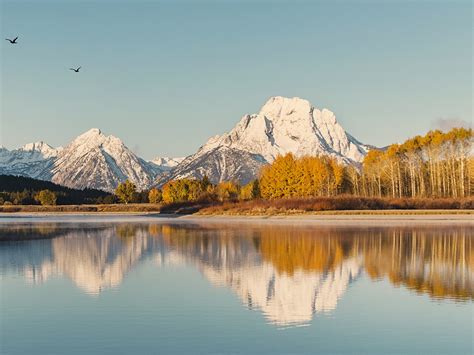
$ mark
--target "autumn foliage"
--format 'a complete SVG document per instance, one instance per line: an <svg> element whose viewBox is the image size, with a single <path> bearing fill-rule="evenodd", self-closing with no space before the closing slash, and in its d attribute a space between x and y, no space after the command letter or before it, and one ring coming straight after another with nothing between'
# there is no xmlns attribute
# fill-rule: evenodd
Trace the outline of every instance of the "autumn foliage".
<svg viewBox="0 0 474 355"><path fill-rule="evenodd" d="M167 205L198 203L215 204L216 208L206 209L217 213L233 208L236 213L239 209L247 211L290 210L305 211L371 209L436 209L473 208L472 195L474 180L474 160L472 156L472 146L473 134L471 129L456 128L446 133L437 130L428 132L425 136L417 136L408 140L402 144L394 144L384 149L371 149L360 165L348 165L335 156L307 156L297 157L290 153L276 158L272 163L264 166L261 170L258 178L243 186L233 181L223 181L213 185L206 176L201 180L186 178L169 181L161 189L155 188L146 193L146 199L152 203L162 202ZM136 194L131 183L125 182L119 186L116 193L122 202L129 203ZM234 203L239 202L238 207Z"/></svg>
<svg viewBox="0 0 474 355"><path fill-rule="evenodd" d="M56 194L52 191L45 189L36 194L34 198L37 201L42 205L56 205L57 198Z"/></svg>
<svg viewBox="0 0 474 355"><path fill-rule="evenodd" d="M351 186L351 193L361 196L369 196L410 197L414 198L423 197L447 197L460 198L472 195L474 179L474 161L471 153L473 137L472 129L455 128L445 134L438 130L429 132L424 136L417 136L406 141L402 145L395 144L390 146L385 150L371 150L364 159L361 172L354 171L348 171L348 175Z"/></svg>
<svg viewBox="0 0 474 355"><path fill-rule="evenodd" d="M344 166L336 161L336 159L325 156L317 157L303 157L298 159L291 153L284 156L277 157L272 164L264 167L261 172L260 179L260 189L262 197L267 199L299 197L322 196L334 196L341 192L344 179Z"/></svg>

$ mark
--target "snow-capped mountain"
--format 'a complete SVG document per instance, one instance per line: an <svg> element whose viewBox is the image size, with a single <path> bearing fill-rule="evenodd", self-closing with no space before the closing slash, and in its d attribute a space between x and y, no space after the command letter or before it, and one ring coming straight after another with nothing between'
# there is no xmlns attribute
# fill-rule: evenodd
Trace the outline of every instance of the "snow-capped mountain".
<svg viewBox="0 0 474 355"><path fill-rule="evenodd" d="M62 147L56 148L54 148L42 141L38 142L26 144L18 150L25 153L25 155L34 156L41 156L45 158L57 157L58 153L62 150Z"/></svg>
<svg viewBox="0 0 474 355"><path fill-rule="evenodd" d="M50 171L55 159L63 148L54 148L44 142L40 141L41 142L29 143L18 149L10 151L5 148L0 148L0 174L6 174L19 175L46 180L50 180L51 176Z"/></svg>
<svg viewBox="0 0 474 355"><path fill-rule="evenodd" d="M111 135L106 136L98 129L94 128L79 136L63 149L56 158L52 170L52 181L61 185L77 188L94 188L113 191L119 183L128 179L134 183L140 191L147 188L159 172L159 168L138 157L118 138Z"/></svg>
<svg viewBox="0 0 474 355"><path fill-rule="evenodd" d="M210 138L196 153L188 157L168 174L161 177L158 182L159 184L171 179L187 177L201 178L206 174L212 182L217 182L232 179L245 183L255 178L262 165L272 162L276 157L290 152L298 156L323 154L332 156L346 164L359 164L368 151L368 147L349 135L337 121L334 113L326 109L321 110L311 105L309 101L299 98L271 97L257 114L243 116L239 123L228 133Z"/></svg>
<svg viewBox="0 0 474 355"><path fill-rule="evenodd" d="M170 169L168 166L163 167L158 164L146 161L136 155L118 138L111 135L106 136L99 129L94 128L80 135L65 147L55 149L43 142L28 144L19 149L10 151L5 148L0 148L0 174L6 174L26 176L54 182L58 184L74 188L94 188L109 191L113 191L119 183L127 179L133 182L139 190L148 188L158 175Z"/></svg>
<svg viewBox="0 0 474 355"><path fill-rule="evenodd" d="M43 142L31 143L15 150L0 147L0 174L20 175L50 181L74 188L92 188L113 191L120 182L129 179L141 190L157 185L162 185L171 179L188 177L195 178L202 178L206 175L214 183L222 181L233 180L245 183L255 178L262 166L273 161L276 157L290 152L298 156L323 154L332 156L346 164L359 164L370 147L361 143L344 130L330 110L314 108L307 100L297 98L271 97L257 114L245 115L230 132L210 138L196 153L185 158L158 157L151 161L147 161L137 156L117 137L104 135L98 128L92 129L79 136L64 148L54 148Z"/></svg>
<svg viewBox="0 0 474 355"><path fill-rule="evenodd" d="M183 157L176 158L166 157L156 157L156 158L150 161L150 163L152 163L158 166L161 170L165 171L173 169L175 167L182 162L185 158Z"/></svg>

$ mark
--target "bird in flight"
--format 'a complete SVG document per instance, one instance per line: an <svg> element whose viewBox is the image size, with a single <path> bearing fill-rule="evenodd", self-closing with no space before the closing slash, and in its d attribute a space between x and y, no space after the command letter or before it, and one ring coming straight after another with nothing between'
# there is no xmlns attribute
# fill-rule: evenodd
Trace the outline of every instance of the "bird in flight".
<svg viewBox="0 0 474 355"><path fill-rule="evenodd" d="M75 71L73 72L79 73L79 72L81 68L81 67L76 68L78 69L72 68L69 69L73 71Z"/></svg>
<svg viewBox="0 0 474 355"><path fill-rule="evenodd" d="M14 40L6 38L5 40L9 41L11 44L17 44L17 42L18 36L13 39Z"/></svg>

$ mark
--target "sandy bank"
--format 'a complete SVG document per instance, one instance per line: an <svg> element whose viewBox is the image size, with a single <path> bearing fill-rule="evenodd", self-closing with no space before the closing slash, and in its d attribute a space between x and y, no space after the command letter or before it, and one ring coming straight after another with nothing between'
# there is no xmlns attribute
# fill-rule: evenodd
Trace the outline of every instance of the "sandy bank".
<svg viewBox="0 0 474 355"><path fill-rule="evenodd" d="M419 210L413 211L383 211L342 211L314 213L310 214L262 216L190 215L168 215L164 214L136 212L122 213L28 213L23 212L15 213L0 213L0 224L15 223L65 223L69 222L84 223L104 222L141 223L190 223L197 224L214 223L223 224L227 223L288 224L341 225L383 225L398 226L411 224L437 225L442 224L463 224L474 225L474 214L471 210L462 212L449 210L445 211L435 210L423 211Z"/></svg>

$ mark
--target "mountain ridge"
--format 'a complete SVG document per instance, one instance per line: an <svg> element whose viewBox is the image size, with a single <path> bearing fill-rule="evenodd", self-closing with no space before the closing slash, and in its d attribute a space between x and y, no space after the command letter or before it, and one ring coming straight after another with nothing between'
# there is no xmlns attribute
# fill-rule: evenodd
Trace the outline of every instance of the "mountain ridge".
<svg viewBox="0 0 474 355"><path fill-rule="evenodd" d="M258 172L262 166L273 161L277 156L292 153L297 156L312 155L330 155L345 164L359 165L371 146L363 144L345 131L337 121L334 113L327 109L320 110L312 105L308 101L297 97L291 98L276 96L270 98L262 107L258 114L245 114L233 129L226 133L212 137L193 154L189 156L168 174L158 178L157 184L161 185L170 179L187 178L201 178L205 175L214 183L226 180L236 172L244 170L248 173L238 175L233 179L245 184L255 178Z"/></svg>
<svg viewBox="0 0 474 355"><path fill-rule="evenodd" d="M120 182L129 179L141 190L156 186L161 186L171 179L186 178L202 178L206 175L212 183L230 180L246 183L255 178L262 166L272 162L277 156L292 153L297 156L312 155L328 155L345 164L359 165L366 153L372 146L363 144L344 130L338 122L334 113L327 109L318 109L308 101L297 97L290 98L277 96L269 98L257 114L245 114L229 132L209 138L195 153L183 158L158 157L148 161L136 155L118 138L112 135L105 135L99 128L93 128L79 135L64 147L55 148L42 141L27 144L12 151L0 146L0 174L19 175L49 181L72 188L92 188L113 191Z"/></svg>

